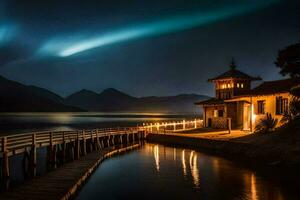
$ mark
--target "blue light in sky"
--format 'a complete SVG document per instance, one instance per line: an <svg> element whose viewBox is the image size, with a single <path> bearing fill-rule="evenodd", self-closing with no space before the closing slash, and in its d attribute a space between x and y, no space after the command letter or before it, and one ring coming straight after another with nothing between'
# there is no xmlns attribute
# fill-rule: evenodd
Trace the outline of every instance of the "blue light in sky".
<svg viewBox="0 0 300 200"><path fill-rule="evenodd" d="M12 25L0 25L0 45L4 44L11 40L16 33L16 27Z"/></svg>
<svg viewBox="0 0 300 200"><path fill-rule="evenodd" d="M46 43L41 49L43 51L51 52L61 57L66 57L86 51L92 49L107 45L138 38L146 37L164 34L201 26L212 23L232 17L248 13L267 6L278 1L279 0L267 0L263 1L250 1L251 3L231 6L222 8L217 10L206 12L200 12L188 15L171 17L171 18L144 24L132 27L128 27L120 30L112 31L112 32L93 37L86 37L82 36L79 38L72 38L68 40L68 38L61 39L57 40L51 40Z"/></svg>

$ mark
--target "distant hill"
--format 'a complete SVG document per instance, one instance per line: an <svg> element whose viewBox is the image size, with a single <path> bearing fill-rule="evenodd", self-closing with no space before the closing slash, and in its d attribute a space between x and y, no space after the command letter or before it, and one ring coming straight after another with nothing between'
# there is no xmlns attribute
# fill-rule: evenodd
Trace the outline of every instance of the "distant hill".
<svg viewBox="0 0 300 200"><path fill-rule="evenodd" d="M192 94L183 94L175 96L155 97L157 96L147 97L143 97L139 98L128 95L122 92L112 88L109 88L98 94L94 92L86 90L82 90L71 95L66 98L65 102L66 104L78 107L91 111L104 111L111 112L115 111L122 112L147 112L180 113L194 113L200 110L199 107L194 106L194 102L200 101L209 98L208 96Z"/></svg>
<svg viewBox="0 0 300 200"><path fill-rule="evenodd" d="M199 107L195 106L194 102L200 101L209 98L208 96L193 94L183 94L175 96L156 97L156 96L136 98L113 88L106 89L99 93L84 89L74 93L69 96L64 98L46 89L34 86L29 86L13 81L12 81L0 76L0 112L61 112L84 111L118 112L148 112L171 113L195 113L200 111Z"/></svg>
<svg viewBox="0 0 300 200"><path fill-rule="evenodd" d="M45 112L57 112L78 111L82 111L82 109L76 108L72 106L68 106L61 103L59 103L65 100L61 97L47 90L33 86L27 86L17 82L9 80L1 76L0 77L0 112L35 112L39 111L40 112L44 111Z"/></svg>

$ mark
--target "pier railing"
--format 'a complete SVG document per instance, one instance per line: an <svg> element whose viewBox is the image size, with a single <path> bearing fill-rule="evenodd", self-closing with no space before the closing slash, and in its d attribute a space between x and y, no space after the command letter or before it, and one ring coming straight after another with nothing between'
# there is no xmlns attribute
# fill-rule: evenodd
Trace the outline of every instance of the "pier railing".
<svg viewBox="0 0 300 200"><path fill-rule="evenodd" d="M196 120L187 120L177 121L167 122L147 123L143 124L143 128L148 132L153 133L160 133L175 132L187 130L195 129L203 127L203 120L199 119L194 119Z"/></svg>
<svg viewBox="0 0 300 200"><path fill-rule="evenodd" d="M121 128L110 128L87 130L65 131L60 131L52 132L48 131L9 135L0 137L0 148L1 170L1 177L2 181L8 180L10 175L9 158L11 156L19 154L23 154L23 160L26 158L28 162L28 167L26 167L29 176L35 176L37 160L36 156L37 148L47 147L48 156L47 157L50 168L56 168L56 163L63 163L67 160L74 160L79 159L80 156L84 156L88 152L117 144L132 143L139 140L145 136L143 127L123 127ZM58 162L58 158L63 159Z"/></svg>

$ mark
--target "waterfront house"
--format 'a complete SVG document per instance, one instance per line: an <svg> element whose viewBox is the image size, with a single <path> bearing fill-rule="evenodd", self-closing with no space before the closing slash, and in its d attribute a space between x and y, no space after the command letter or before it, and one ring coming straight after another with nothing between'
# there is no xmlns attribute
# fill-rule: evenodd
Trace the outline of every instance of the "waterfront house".
<svg viewBox="0 0 300 200"><path fill-rule="evenodd" d="M197 105L201 105L203 108L203 123L204 127L219 128L227 128L230 119L232 128L253 132L258 122L269 112L279 123L284 113L288 112L289 108L289 103L292 97L290 93L290 89L295 86L300 84L300 79L288 79L264 82L254 88L251 88L251 82L261 80L261 78L248 75L236 69L236 64L232 62L228 71L214 78L208 80L209 82L213 82L215 86L215 97L207 100L194 103Z"/></svg>

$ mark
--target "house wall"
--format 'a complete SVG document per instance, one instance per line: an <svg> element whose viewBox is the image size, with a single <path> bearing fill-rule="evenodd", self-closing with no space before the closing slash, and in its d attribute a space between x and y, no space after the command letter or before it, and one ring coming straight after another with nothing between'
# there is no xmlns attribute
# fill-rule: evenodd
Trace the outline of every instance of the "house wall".
<svg viewBox="0 0 300 200"><path fill-rule="evenodd" d="M250 80L240 79L235 79L229 78L231 79L221 79L214 81L215 83L215 95L217 99L229 99L237 95L248 94L251 89L251 84Z"/></svg>
<svg viewBox="0 0 300 200"><path fill-rule="evenodd" d="M279 127L281 125L280 120L282 119L282 115L277 115L276 112L276 99L277 97L288 98L288 102L292 101L291 100L291 95L288 94L290 93L279 93L281 94L268 95L260 96L256 96L252 98L252 104L253 104L255 119L253 123L255 129L255 127L260 121L262 119L266 116L266 113L270 113L272 116L274 118L278 120L278 125ZM258 111L258 104L257 102L262 100L265 101L265 114L259 114Z"/></svg>
<svg viewBox="0 0 300 200"><path fill-rule="evenodd" d="M204 127L209 127L210 124L212 128L222 128L217 126L220 126L217 124L222 124L219 122L223 120L220 118L224 118L226 117L225 106L223 105L204 105L204 110L203 108L204 113L203 118L204 116ZM215 117L214 114L215 110L223 110L224 117ZM209 121L211 121L211 125L210 123Z"/></svg>

